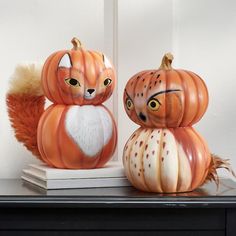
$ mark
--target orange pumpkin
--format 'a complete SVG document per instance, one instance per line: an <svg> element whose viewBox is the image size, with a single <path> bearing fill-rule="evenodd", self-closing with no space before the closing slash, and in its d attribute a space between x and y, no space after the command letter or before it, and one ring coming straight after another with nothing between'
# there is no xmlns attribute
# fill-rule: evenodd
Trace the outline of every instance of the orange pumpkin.
<svg viewBox="0 0 236 236"><path fill-rule="evenodd" d="M133 76L128 82L125 88L123 98L126 112L133 121L143 127L155 127L159 128L170 127L180 127L191 126L200 120L207 108L208 104L208 93L207 88L203 80L196 74L190 71L179 69L173 69L171 65L173 57L170 53L164 55L161 66L156 70L148 70L140 72Z"/></svg>
<svg viewBox="0 0 236 236"><path fill-rule="evenodd" d="M191 127L181 127L179 128L164 128L162 129L140 128L136 130L127 142L124 149L123 156L123 163L126 175L133 186L142 191L165 193L182 192L191 191L203 184L208 174L212 159L206 143L200 135Z"/></svg>
<svg viewBox="0 0 236 236"><path fill-rule="evenodd" d="M117 140L117 132L115 122L112 115L106 107L102 105L95 106L91 105L86 105L82 106L76 105L51 105L43 114L40 119L37 131L37 139L38 147L42 160L50 166L61 168L79 169L88 168L94 168L101 167L110 159L114 152Z"/></svg>
<svg viewBox="0 0 236 236"><path fill-rule="evenodd" d="M45 62L42 73L42 84L45 96L54 103L59 104L74 104L78 105L89 104L95 105L100 104L107 100L112 94L116 82L115 71L113 66L104 54L98 52L85 50L78 39L74 38L73 37L72 42L74 46L71 50L63 50L53 53Z"/></svg>

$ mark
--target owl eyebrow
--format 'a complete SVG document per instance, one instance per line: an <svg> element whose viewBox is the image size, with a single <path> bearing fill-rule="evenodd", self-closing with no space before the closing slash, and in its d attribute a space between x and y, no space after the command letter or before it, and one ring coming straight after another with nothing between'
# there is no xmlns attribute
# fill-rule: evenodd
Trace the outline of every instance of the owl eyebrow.
<svg viewBox="0 0 236 236"><path fill-rule="evenodd" d="M156 96L164 93L168 93L181 91L183 90L177 89L169 89L167 90L161 91L154 94L148 99L148 103L150 100L151 99Z"/></svg>
<svg viewBox="0 0 236 236"><path fill-rule="evenodd" d="M125 88L125 92L128 97L128 98L132 100L128 93L127 92Z"/></svg>

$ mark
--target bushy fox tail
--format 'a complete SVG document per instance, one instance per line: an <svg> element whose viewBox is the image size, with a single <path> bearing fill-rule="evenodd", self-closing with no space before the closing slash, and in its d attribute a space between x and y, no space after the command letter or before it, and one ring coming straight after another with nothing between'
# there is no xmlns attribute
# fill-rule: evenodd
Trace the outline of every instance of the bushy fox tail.
<svg viewBox="0 0 236 236"><path fill-rule="evenodd" d="M37 127L41 116L44 111L45 98L42 91L40 79L41 75L42 66L33 64L26 65L20 65L16 68L11 80L10 88L7 94L6 101L8 110L8 114L10 119L11 125L14 129L15 133L15 136L19 142L22 142L26 148L32 152L35 156L41 159L37 144Z"/></svg>

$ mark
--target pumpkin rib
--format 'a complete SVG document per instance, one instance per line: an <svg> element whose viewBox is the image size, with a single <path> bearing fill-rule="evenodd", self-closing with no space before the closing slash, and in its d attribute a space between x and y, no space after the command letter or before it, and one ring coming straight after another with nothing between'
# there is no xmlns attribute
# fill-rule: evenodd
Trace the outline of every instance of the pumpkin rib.
<svg viewBox="0 0 236 236"><path fill-rule="evenodd" d="M151 81L154 76L155 72L149 79L148 85L147 88L151 87L150 86L150 83L153 81ZM149 126L153 127L154 125L151 119L148 117L148 120L151 125ZM147 103L147 99L145 103L145 109L147 115L148 113L148 109L146 105ZM148 88L146 91L146 100L147 98ZM147 74L151 73L149 72L151 71L147 71Z"/></svg>
<svg viewBox="0 0 236 236"><path fill-rule="evenodd" d="M93 60L93 64L95 68L95 76L96 78L94 79L98 80L98 77L100 73L98 70L98 66L97 65L96 60L92 52L90 51L88 51L89 55L91 56ZM96 100L94 104L98 104L102 102L100 101L103 101L104 97L104 92L102 98L100 98L97 102ZM97 88L99 85L98 83L97 85L96 90L99 90Z"/></svg>
<svg viewBox="0 0 236 236"><path fill-rule="evenodd" d="M141 72L140 72L133 77L134 81L135 80L133 88L133 93L134 95L136 94L136 90L138 78L140 78L147 73L148 73L147 71L143 71ZM135 113L135 114L139 121L138 115L136 111L135 107L133 108ZM143 126L143 122L141 121L140 120L140 125ZM134 97L132 103L133 101L133 105L134 103L135 96Z"/></svg>
<svg viewBox="0 0 236 236"><path fill-rule="evenodd" d="M177 123L176 125L172 125L170 126L168 123L167 127L175 127L179 127L182 121L184 115L185 109L185 104L182 103L182 101L181 97L179 97L179 99L181 102L180 102L182 106L181 107L181 113L179 118L178 116ZM182 92L183 96L182 94L182 98L184 99L185 102L185 94L183 92L183 87L182 85L183 81L181 77L180 76L179 77L177 72L176 74L176 70L172 70L168 73L173 73L171 74L175 73L175 75L177 74L177 76L180 81L179 86L181 87L181 91L179 92Z"/></svg>
<svg viewBox="0 0 236 236"><path fill-rule="evenodd" d="M61 90L59 86L59 84L56 80L56 77L54 80L54 85L55 83L58 93L58 95L60 99L62 104L67 104L67 102L65 102L63 97L64 97L61 92ZM69 52L64 52L67 53L69 54Z"/></svg>
<svg viewBox="0 0 236 236"><path fill-rule="evenodd" d="M159 129L161 133L160 140L160 145L159 150L156 151L158 151L157 154L157 158L156 162L159 162L158 166L157 175L157 179L160 179L159 183L160 183L159 187L161 192L163 192L163 189L161 177L161 147L160 149L162 142L162 138L163 138L162 134L162 130L160 129Z"/></svg>
<svg viewBox="0 0 236 236"><path fill-rule="evenodd" d="M59 122L56 133L56 144L59 154L59 158L61 162L61 164L63 167L64 168L69 168L64 161L62 155L60 138L61 136L59 134L61 128L62 130L62 126L64 125L66 114L70 107L69 106L65 106L61 114Z"/></svg>
<svg viewBox="0 0 236 236"><path fill-rule="evenodd" d="M48 72L46 80L47 80L49 90L51 91L51 94L54 102L55 100L57 104L64 104L64 103L61 96L58 85L57 81L57 77L55 72L54 69L54 68L58 68L58 63L60 59L63 55L67 53L67 51L59 51L51 60L51 61Z"/></svg>
<svg viewBox="0 0 236 236"><path fill-rule="evenodd" d="M199 121L202 117L206 111L208 106L209 100L209 96L207 88L204 82L201 78L201 77L196 74L192 72L188 71L189 74L192 74L197 82L198 84L199 82L198 87L200 83L201 84L201 88L200 90L203 96L204 96L204 93L206 93L206 97L204 97L204 101L206 101L206 103L203 110L201 111L199 108L198 113L202 112L201 113L200 115L199 113L199 115L195 120L190 123L190 125L191 125ZM199 93L198 95L198 102L199 100ZM202 105L203 106L204 102Z"/></svg>
<svg viewBox="0 0 236 236"><path fill-rule="evenodd" d="M202 159L199 158L199 154L196 159L197 159L197 167L198 171L195 172L199 173L199 169L199 167L202 173L201 174L202 177L199 180L197 186L201 185L202 181L203 183L206 176L206 169L208 169L207 162L207 158L206 154L207 154L205 146L205 142L201 139L200 140L199 135L196 134L196 130L195 133L191 127L189 128L189 132L194 138L194 135L196 139L198 143L198 144L194 141L197 147L198 151L202 150L201 151L201 153Z"/></svg>
<svg viewBox="0 0 236 236"><path fill-rule="evenodd" d="M134 141L133 141L131 149L130 147L129 158L129 171L131 179L132 183L133 181L133 187L134 185L137 189L138 187L138 186L135 180L135 178L132 172L130 167L131 165L131 154L133 147L133 143L136 142L139 136L142 131L141 127L140 130L140 132L134 137Z"/></svg>
<svg viewBox="0 0 236 236"><path fill-rule="evenodd" d="M42 82L45 95L47 96L50 101L53 101L53 97L50 91L48 84L48 79L47 81L48 75L48 71L51 64L51 59L58 53L56 52L49 56L49 57L44 64L42 72L42 76L41 80Z"/></svg>
<svg viewBox="0 0 236 236"><path fill-rule="evenodd" d="M185 79L184 78L184 74L182 73L186 73L182 70L176 70L179 75L180 76L182 80L182 84L184 89L184 95L185 99L184 108L185 106L184 114L183 118L181 122L181 127L185 127L189 125L189 119L192 119L191 116L193 117L195 116L191 114L190 111L192 111L193 107L193 104L190 103L189 98L191 94L190 93L188 85L189 87L189 85Z"/></svg>
<svg viewBox="0 0 236 236"><path fill-rule="evenodd" d="M104 132L102 133L103 135L103 139L102 137L103 141L103 147L100 153L99 154L98 163L97 161L96 165L99 165L99 163L101 160L103 156L102 154L103 154L105 147L105 145L107 145L109 143L113 136L113 130L111 136L111 137L109 141L107 141L109 142L105 144L105 142ZM101 124L103 125L100 114L99 115L99 111L98 113L97 111L99 119ZM113 123L113 120L112 121Z"/></svg>
<svg viewBox="0 0 236 236"><path fill-rule="evenodd" d="M148 183L145 178L144 172L142 171L141 174L145 187L147 188L149 192L151 192L151 188L148 184ZM141 170L145 170L144 169L144 160L143 162L144 156L144 151L142 151L141 164ZM152 130L147 137L143 145L143 147L145 147L149 139L152 134L152 131L154 130Z"/></svg>
<svg viewBox="0 0 236 236"><path fill-rule="evenodd" d="M199 110L200 104L198 95L199 93L199 89L196 81L194 76L190 75L192 74L188 72L190 71L185 70L184 69L185 73L187 73L192 80L194 84L196 89L197 105L197 109L195 109L195 115L191 121L190 121L188 125L190 126L195 123L194 121L198 119L199 116L202 116L199 114L200 108Z"/></svg>
<svg viewBox="0 0 236 236"><path fill-rule="evenodd" d="M187 91L186 85L182 76L179 72L180 71L176 70L175 71L178 75L180 77L182 90L184 94L183 99L184 97L184 106L183 110L184 110L182 118L180 122L180 125L178 126L183 127L182 123L183 123L184 118L186 110L187 110L186 107L187 102L186 95L186 89Z"/></svg>
<svg viewBox="0 0 236 236"><path fill-rule="evenodd" d="M192 128L191 130L198 138L201 142L204 150L204 154L208 154L208 159L206 155L204 155L206 159L205 162L205 166L206 166L205 170L205 174L204 174L200 185L202 185L202 182L203 184L205 180L208 173L209 167L211 162L211 158L209 158L211 155L209 151L205 141L201 136L199 133L198 133Z"/></svg>
<svg viewBox="0 0 236 236"><path fill-rule="evenodd" d="M38 143L40 146L40 152L44 160L48 165L53 166L54 166L53 162L49 159L45 150L44 139L43 140L44 135L43 134L45 129L44 127L47 122L48 119L56 105L52 105L47 109L43 115L40 120L40 125L37 129L41 131L38 131L39 142Z"/></svg>
<svg viewBox="0 0 236 236"><path fill-rule="evenodd" d="M165 189L165 186L163 185L162 174L162 170L163 172L161 164L162 153L163 149L162 151L163 141L163 136L164 138L163 134L165 129L161 129L160 142L159 159L158 157L159 161L160 170L159 174L160 180L160 185L161 183L160 187L164 193Z"/></svg>

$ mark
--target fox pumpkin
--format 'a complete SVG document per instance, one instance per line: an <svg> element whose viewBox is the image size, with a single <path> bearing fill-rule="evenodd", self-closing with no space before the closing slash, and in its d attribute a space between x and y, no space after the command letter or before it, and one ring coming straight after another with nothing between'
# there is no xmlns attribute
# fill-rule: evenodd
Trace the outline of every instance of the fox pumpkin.
<svg viewBox="0 0 236 236"><path fill-rule="evenodd" d="M63 50L53 53L46 61L43 67L42 74L42 86L46 97L54 103L61 104L89 105L90 104L95 105L100 104L107 100L111 95L114 89L116 82L115 71L113 66L105 55L98 52L85 50L78 39L74 38L72 39L73 47L71 50Z"/></svg>
<svg viewBox="0 0 236 236"><path fill-rule="evenodd" d="M98 52L85 50L78 39L72 38L73 48L70 50L63 50L53 53L46 61L43 67L42 72L33 65L20 66L16 69L7 98L8 113L18 141L23 142L27 149L44 162L53 167L75 169L103 167L112 156L116 148L117 136L116 124L112 115L106 107L102 103L106 101L112 94L116 81L115 71L113 66L104 54ZM45 96L54 103L44 112Z"/></svg>

